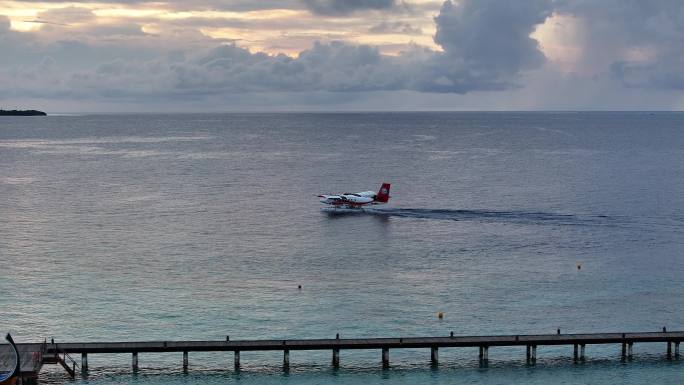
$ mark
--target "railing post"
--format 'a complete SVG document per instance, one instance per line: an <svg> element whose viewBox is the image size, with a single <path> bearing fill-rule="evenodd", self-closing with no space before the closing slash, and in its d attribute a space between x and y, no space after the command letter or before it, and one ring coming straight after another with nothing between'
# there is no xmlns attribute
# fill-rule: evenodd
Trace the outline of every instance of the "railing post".
<svg viewBox="0 0 684 385"><path fill-rule="evenodd" d="M86 373L88 370L88 364L87 353L82 353L81 356L82 362L81 369L82 367L82 372Z"/></svg>
<svg viewBox="0 0 684 385"><path fill-rule="evenodd" d="M138 371L139 367L138 362L138 352L133 352L132 355L132 370L134 371Z"/></svg>
<svg viewBox="0 0 684 385"><path fill-rule="evenodd" d="M437 366L438 364L439 359L438 358L438 347L434 346L432 347L431 348L431 363L433 366Z"/></svg>
<svg viewBox="0 0 684 385"><path fill-rule="evenodd" d="M234 353L234 367L236 371L240 369L240 352L239 350L235 350Z"/></svg>
<svg viewBox="0 0 684 385"><path fill-rule="evenodd" d="M333 351L332 364L335 369L339 368L340 362L339 351L340 353L339 348L334 348Z"/></svg>
<svg viewBox="0 0 684 385"><path fill-rule="evenodd" d="M383 368L388 368L389 366L389 348L382 348L382 362Z"/></svg>

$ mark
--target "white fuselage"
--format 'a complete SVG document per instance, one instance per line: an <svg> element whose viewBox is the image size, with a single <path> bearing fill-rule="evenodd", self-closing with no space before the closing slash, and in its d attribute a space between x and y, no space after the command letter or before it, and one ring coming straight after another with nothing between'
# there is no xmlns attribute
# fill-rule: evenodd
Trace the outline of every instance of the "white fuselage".
<svg viewBox="0 0 684 385"><path fill-rule="evenodd" d="M365 193L351 194L331 195L322 197L324 198L320 200L321 203L333 205L363 205L368 204L374 202L374 198L375 194L374 192L363 192Z"/></svg>
<svg viewBox="0 0 684 385"><path fill-rule="evenodd" d="M334 208L359 208L368 205L374 205L388 202L390 185L389 183L383 183L381 187L377 193L372 191L364 191L356 193L347 193L331 195L320 195L317 197L321 198L320 202L324 204L332 206Z"/></svg>

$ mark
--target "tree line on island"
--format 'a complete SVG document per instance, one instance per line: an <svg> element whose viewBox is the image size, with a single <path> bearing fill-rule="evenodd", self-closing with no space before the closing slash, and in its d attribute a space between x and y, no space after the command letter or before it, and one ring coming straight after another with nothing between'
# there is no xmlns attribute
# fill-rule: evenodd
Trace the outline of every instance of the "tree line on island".
<svg viewBox="0 0 684 385"><path fill-rule="evenodd" d="M0 109L0 116L44 116L48 115L45 112L36 110L6 110Z"/></svg>

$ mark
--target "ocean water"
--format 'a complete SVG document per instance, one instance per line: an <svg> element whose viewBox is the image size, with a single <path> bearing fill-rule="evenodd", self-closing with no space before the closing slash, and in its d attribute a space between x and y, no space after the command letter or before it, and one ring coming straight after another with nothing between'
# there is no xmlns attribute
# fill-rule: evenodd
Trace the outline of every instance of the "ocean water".
<svg viewBox="0 0 684 385"><path fill-rule="evenodd" d="M684 114L676 113L415 113L60 116L0 119L0 332L11 331L17 341L85 341L282 338L379 337L525 333L655 331L684 330ZM94 384L644 384L682 384L684 365L664 359L665 344L635 344L635 361L619 363L619 346L587 346L588 362L573 366L569 347L540 347L537 367L525 367L523 348L490 348L490 367L478 368L476 349L440 349L440 369L430 369L428 350L391 350L392 369L382 371L379 351L342 351L340 371L330 369L330 352L291 352L291 371L283 373L280 353L242 353L243 370L234 373L231 353L190 353L190 372L182 374L180 354L140 354L140 373L131 374L129 355L90 355L90 374L74 382ZM382 182L392 183L390 204L355 215L329 215L322 212L316 194L377 190ZM65 383L67 377L57 368L45 367L41 383Z"/></svg>

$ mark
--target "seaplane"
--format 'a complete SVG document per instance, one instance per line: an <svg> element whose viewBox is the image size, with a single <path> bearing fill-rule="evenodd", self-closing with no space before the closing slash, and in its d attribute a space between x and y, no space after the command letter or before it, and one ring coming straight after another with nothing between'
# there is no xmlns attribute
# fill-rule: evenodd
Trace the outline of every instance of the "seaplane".
<svg viewBox="0 0 684 385"><path fill-rule="evenodd" d="M332 210L356 210L368 206L387 203L389 201L390 183L383 183L377 193L373 191L366 191L355 193L346 193L335 195L317 195L321 198L320 202L328 206L323 209Z"/></svg>

